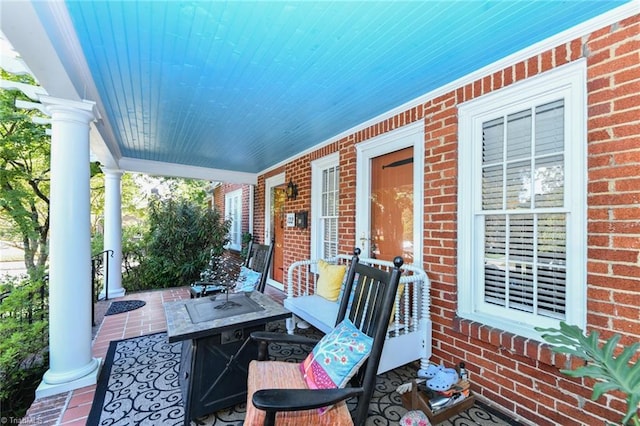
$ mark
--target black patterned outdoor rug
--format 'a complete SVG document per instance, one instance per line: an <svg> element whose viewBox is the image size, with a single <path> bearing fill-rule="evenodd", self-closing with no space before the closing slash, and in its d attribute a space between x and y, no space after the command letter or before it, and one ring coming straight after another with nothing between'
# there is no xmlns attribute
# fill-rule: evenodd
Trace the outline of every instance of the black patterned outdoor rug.
<svg viewBox="0 0 640 426"><path fill-rule="evenodd" d="M184 412L179 384L180 343L167 343L166 332L111 342L98 383L91 411L87 420L87 425L181 425L184 420ZM416 366L409 365L379 375L370 407L370 416L366 424L375 426L397 425L400 419L407 411L402 405L400 395L394 391L400 385L408 382L415 376ZM518 424L477 402L473 407L450 419L441 425L511 425ZM242 425L246 410L244 403L198 419L197 425L217 426L222 425ZM279 359L298 361L306 357L306 352L295 346L285 345L270 345L270 354ZM284 321L269 323L268 330L284 331ZM317 330L311 329L301 331L308 335L321 336Z"/></svg>
<svg viewBox="0 0 640 426"><path fill-rule="evenodd" d="M146 302L138 300L127 300L125 301L115 301L111 303L105 315L105 316L118 314L134 310L142 307L146 305Z"/></svg>

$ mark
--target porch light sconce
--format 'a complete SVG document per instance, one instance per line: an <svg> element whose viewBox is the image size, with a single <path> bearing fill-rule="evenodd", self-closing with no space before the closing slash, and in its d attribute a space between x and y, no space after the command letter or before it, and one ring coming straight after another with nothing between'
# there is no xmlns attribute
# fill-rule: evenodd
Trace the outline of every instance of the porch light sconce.
<svg viewBox="0 0 640 426"><path fill-rule="evenodd" d="M297 197L298 193L298 189L297 185L293 183L291 179L287 185L286 190L286 194L287 200L295 200Z"/></svg>

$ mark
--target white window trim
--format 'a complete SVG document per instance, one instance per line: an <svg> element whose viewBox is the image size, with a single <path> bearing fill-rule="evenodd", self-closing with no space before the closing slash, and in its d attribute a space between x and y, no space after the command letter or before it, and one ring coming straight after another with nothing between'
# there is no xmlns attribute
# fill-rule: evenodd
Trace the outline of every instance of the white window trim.
<svg viewBox="0 0 640 426"><path fill-rule="evenodd" d="M235 224L239 219L239 226L238 241L231 241L231 239L227 245L228 249L240 251L241 250L242 228L242 212L243 208L242 203L242 189L239 189L226 193L225 194L225 216L227 219L231 218ZM227 210L229 210L230 200L237 197L239 200L238 204L239 208L239 217L237 218L233 217L232 213Z"/></svg>
<svg viewBox="0 0 640 426"><path fill-rule="evenodd" d="M310 250L311 259L319 259L321 254L320 245L322 239L320 222L320 218L322 214L322 172L328 168L333 167L337 167L339 172L339 153L334 153L311 162L311 177L312 181L311 192L311 224L310 228L311 244L311 252Z"/></svg>
<svg viewBox="0 0 640 426"><path fill-rule="evenodd" d="M586 303L587 215L586 211L587 183L587 143L586 120L587 116L586 61L582 59L520 82L508 87L459 105L458 224L458 262L457 269L458 291L458 316L489 325L518 335L541 340L540 334L534 330L535 326L558 327L560 321L551 318L537 317L536 323L493 315L488 309L482 310L482 285L474 281L484 266L473 255L482 231L474 226L475 211L481 204L481 193L478 189L481 164L477 160L481 155L482 143L475 143L474 137L481 133L482 123L492 118L565 97L565 141L567 148L565 152L565 170L566 188L581 188L582 190L564 190L565 206L571 212L567 223L566 322L585 328L586 322Z"/></svg>

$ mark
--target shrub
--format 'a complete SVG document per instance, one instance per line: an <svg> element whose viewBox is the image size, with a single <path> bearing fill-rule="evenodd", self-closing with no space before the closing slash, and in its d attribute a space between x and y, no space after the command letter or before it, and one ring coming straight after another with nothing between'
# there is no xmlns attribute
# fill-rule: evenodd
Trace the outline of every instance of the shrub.
<svg viewBox="0 0 640 426"><path fill-rule="evenodd" d="M193 203L185 199L171 200L154 199L149 206L149 228L144 238L144 254L141 258L136 277L125 283L127 290L136 290L184 286L198 280L200 273L206 266L212 253L219 255L224 251L224 245L228 243L230 220L224 220L218 210L213 210Z"/></svg>
<svg viewBox="0 0 640 426"><path fill-rule="evenodd" d="M46 283L42 278L42 274L34 273L36 279L22 278L5 278L0 285L6 291L0 303L0 404L4 418L19 418L23 416L33 400L35 390L48 366L48 303L47 299L48 291Z"/></svg>

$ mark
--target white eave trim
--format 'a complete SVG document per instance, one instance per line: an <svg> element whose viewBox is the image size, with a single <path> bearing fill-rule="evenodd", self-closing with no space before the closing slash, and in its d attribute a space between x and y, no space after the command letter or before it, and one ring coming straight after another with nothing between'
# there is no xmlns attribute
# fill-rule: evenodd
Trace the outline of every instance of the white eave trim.
<svg viewBox="0 0 640 426"><path fill-rule="evenodd" d="M257 174L251 173L209 168L190 166L179 164L137 159L125 157L118 161L120 169L131 172L135 172L153 175L166 176L214 181L219 181L227 183L248 184L253 185L257 185Z"/></svg>

